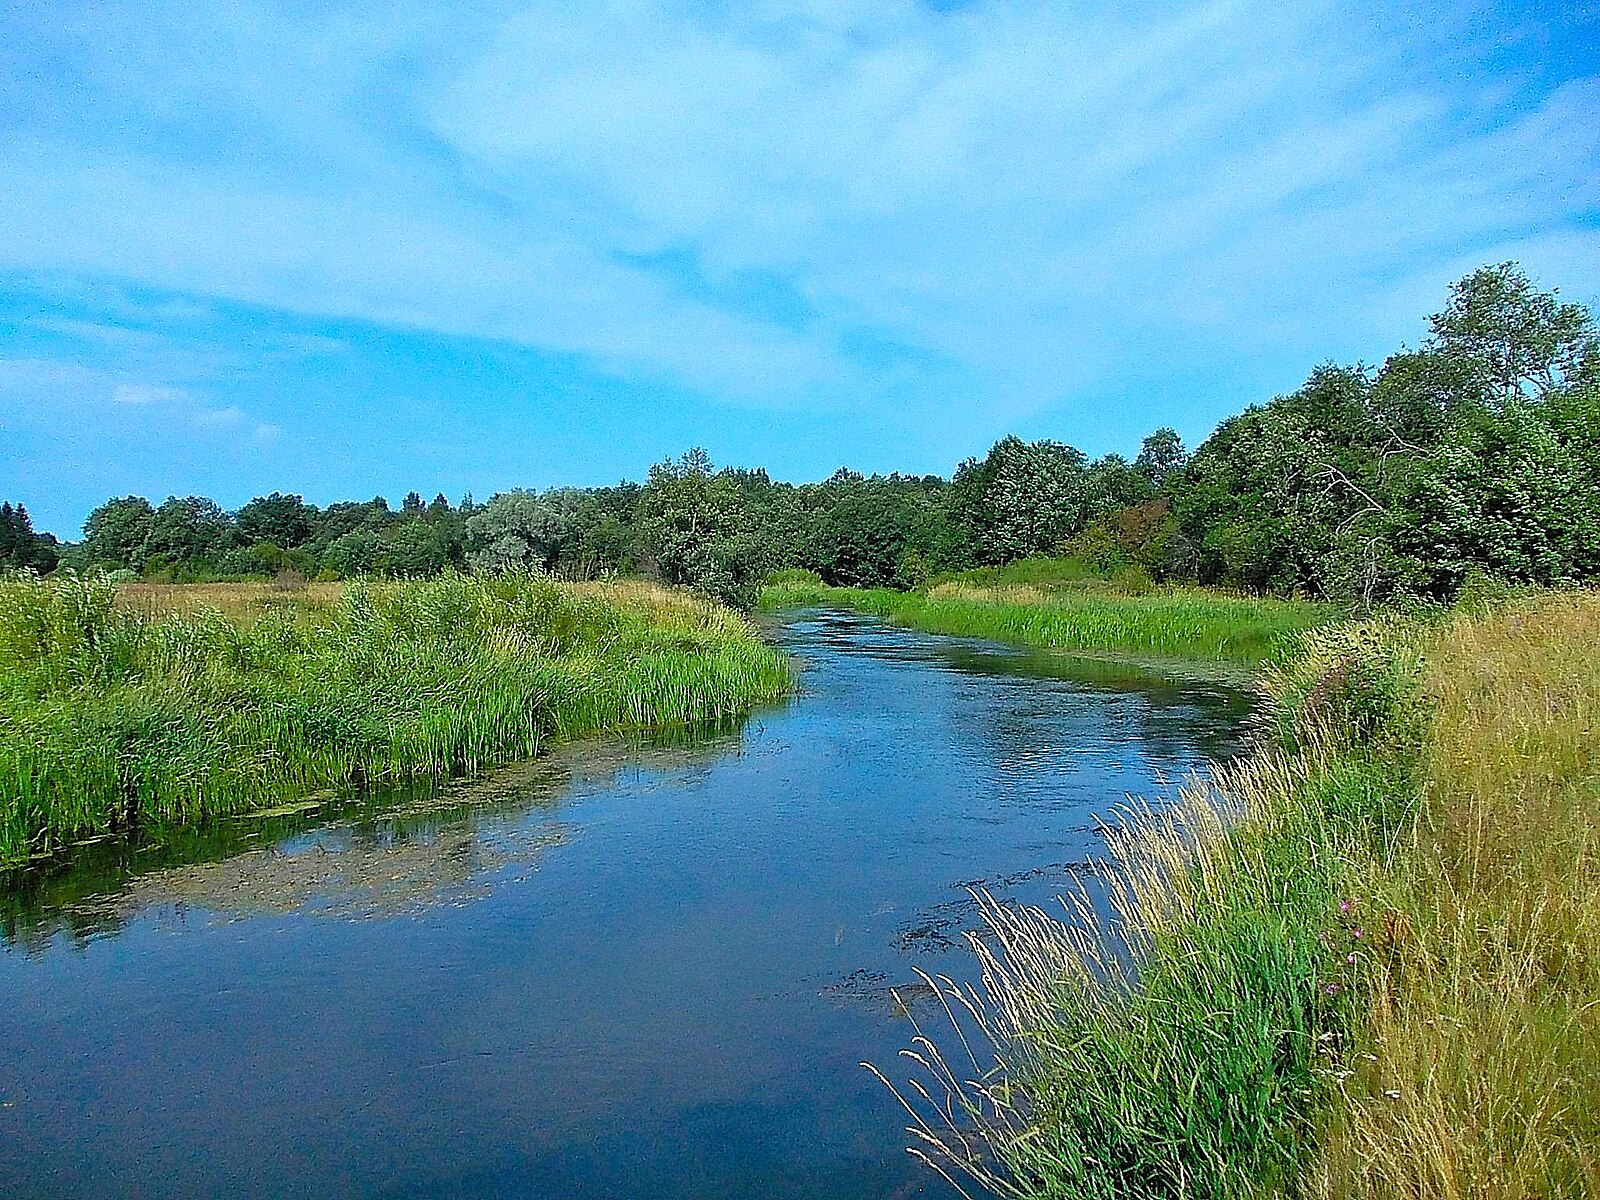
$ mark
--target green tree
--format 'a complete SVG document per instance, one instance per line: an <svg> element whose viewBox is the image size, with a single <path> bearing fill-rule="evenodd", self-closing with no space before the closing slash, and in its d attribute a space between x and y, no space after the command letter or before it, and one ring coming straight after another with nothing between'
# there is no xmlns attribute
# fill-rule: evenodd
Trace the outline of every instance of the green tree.
<svg viewBox="0 0 1600 1200"><path fill-rule="evenodd" d="M1129 463L1119 455L1109 454L1094 462L1088 469L1084 481L1083 521L1091 522L1115 512L1144 504L1157 496L1157 486L1146 472Z"/></svg>
<svg viewBox="0 0 1600 1200"><path fill-rule="evenodd" d="M562 489L541 493L521 489L496 495L467 521L469 561L479 571L502 571L508 569L554 570L564 554L570 551L577 538L581 493L574 489Z"/></svg>
<svg viewBox="0 0 1600 1200"><path fill-rule="evenodd" d="M376 546L376 535L398 519L381 495L365 502L338 502L330 505L320 514L312 540L307 544L309 549L324 565L343 575L357 574L370 570L372 565L369 560L357 570L346 569L352 547L367 544L365 539L348 543L332 560L327 556L335 543L346 536L359 531L373 534L371 545Z"/></svg>
<svg viewBox="0 0 1600 1200"><path fill-rule="evenodd" d="M148 500L138 495L111 499L94 509L86 520L80 554L85 567L92 569L138 569L142 566L145 547L150 535L155 512Z"/></svg>
<svg viewBox="0 0 1600 1200"><path fill-rule="evenodd" d="M975 556L983 563L1000 564L1031 555L1051 553L1086 523L1087 459L1078 449L1052 441L1024 442L1012 435L995 444L983 461L969 460L958 467L951 491L951 515L966 528Z"/></svg>
<svg viewBox="0 0 1600 1200"><path fill-rule="evenodd" d="M666 582L689 587L722 602L747 608L753 605L755 590L767 568L759 553L759 538L753 534L737 480L726 474L714 474L710 456L697 448L652 467L640 497L637 533L641 562Z"/></svg>
<svg viewBox="0 0 1600 1200"><path fill-rule="evenodd" d="M1558 392L1600 385L1600 338L1590 314L1579 304L1561 302L1555 292L1540 292L1515 262L1480 268L1454 285L1446 308L1431 319L1432 338L1428 352L1449 368L1449 376L1462 401L1499 411L1531 399L1542 404Z"/></svg>
<svg viewBox="0 0 1600 1200"><path fill-rule="evenodd" d="M1176 472L1182 469L1189 457L1177 432L1169 427L1163 427L1156 430L1144 439L1134 464L1135 468L1159 488Z"/></svg>
<svg viewBox="0 0 1600 1200"><path fill-rule="evenodd" d="M1367 416L1372 382L1365 369L1327 365L1317 368L1302 389L1224 421L1180 472L1167 480L1182 531L1194 549L1199 580L1270 591L1345 594L1358 585L1351 575L1365 545L1383 546L1387 513L1374 495L1379 459L1371 447L1375 430Z"/></svg>
<svg viewBox="0 0 1600 1200"><path fill-rule="evenodd" d="M301 496L273 492L268 496L255 498L239 509L235 517L239 538L246 546L268 541L284 550L294 549L310 541L316 530L319 515L315 507L307 505Z"/></svg>
<svg viewBox="0 0 1600 1200"><path fill-rule="evenodd" d="M215 502L205 497L190 496L182 498L170 497L154 512L142 552L146 565L158 559L189 572L218 563L225 553L238 544L235 526L226 512Z"/></svg>
<svg viewBox="0 0 1600 1200"><path fill-rule="evenodd" d="M0 568L25 568L45 574L54 569L58 560L57 543L54 535L35 533L27 509L20 503L14 506L9 502L0 502Z"/></svg>
<svg viewBox="0 0 1600 1200"><path fill-rule="evenodd" d="M348 579L374 571L379 551L379 534L370 528L358 527L338 535L323 550L321 560L324 566Z"/></svg>
<svg viewBox="0 0 1600 1200"><path fill-rule="evenodd" d="M437 524L417 518L395 522L378 535L373 568L382 573L404 578L415 578L431 576L441 571L448 561L446 534Z"/></svg>

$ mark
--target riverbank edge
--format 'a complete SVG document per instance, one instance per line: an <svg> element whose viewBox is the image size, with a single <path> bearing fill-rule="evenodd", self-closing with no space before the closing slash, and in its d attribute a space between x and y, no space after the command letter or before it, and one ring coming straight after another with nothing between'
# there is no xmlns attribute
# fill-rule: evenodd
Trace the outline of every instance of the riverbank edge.
<svg viewBox="0 0 1600 1200"><path fill-rule="evenodd" d="M146 839L217 818L269 810L308 795L463 776L543 754L551 745L594 735L653 731L733 719L792 691L791 664L740 615L698 597L633 581L572 586L536 576L446 577L405 582L357 582L332 595L277 594L268 586L230 590L229 613L211 603L203 585L170 588L159 605L126 602L106 578L0 579L0 663L8 673L0 700L0 870L26 866L81 843L136 834Z"/></svg>
<svg viewBox="0 0 1600 1200"><path fill-rule="evenodd" d="M1040 587L1028 584L977 585L956 579L919 591L830 587L819 582L785 581L761 589L758 608L769 613L808 607L829 607L854 611L927 633L991 640L1024 647L1090 656L1114 656L1134 664L1169 665L1205 662L1235 665L1252 672L1284 653L1301 633L1342 618L1335 606L1304 601L1247 597L1193 588L1168 588L1137 594L1072 587Z"/></svg>
<svg viewBox="0 0 1600 1200"><path fill-rule="evenodd" d="M1525 1197L1600 1195L1600 791L1592 732L1600 701L1600 592L1548 594L1430 619L1385 617L1305 633L1295 654L1262 676L1272 703L1272 738L1252 756L1187 789L1172 809L1129 808L1107 832L1111 856L1098 881L1110 911L1078 895L1069 921L980 899L986 928L974 941L985 984L971 993L944 982L949 1009L999 1049L992 1069L923 1047L921 1088L948 1101L954 1122L913 1101L915 1149L944 1173L1008 1197Z"/></svg>

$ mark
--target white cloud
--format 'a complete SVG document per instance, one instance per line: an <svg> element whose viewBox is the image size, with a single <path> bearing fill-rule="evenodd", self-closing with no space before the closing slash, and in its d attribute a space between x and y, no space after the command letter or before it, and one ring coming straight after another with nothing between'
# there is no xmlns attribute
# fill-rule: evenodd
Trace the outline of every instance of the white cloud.
<svg viewBox="0 0 1600 1200"><path fill-rule="evenodd" d="M999 0L942 13L908 0L701 7L664 0L528 6L484 26L456 20L457 9L407 6L367 19L233 21L219 9L203 37L109 22L107 38L145 36L173 52L118 60L128 94L163 97L168 121L191 111L244 134L241 152L199 131L184 149L96 145L42 129L0 148L0 265L109 275L287 309L512 340L577 355L628 379L677 381L719 397L775 404L870 399L894 390L1017 414L1094 388L1165 353L1225 365L1284 354L1301 362L1396 338L1392 300L1448 265L1524 254L1555 283L1600 256L1600 78L1574 82L1531 108L1397 69L1406 47L1379 47L1342 4L1276 5L1257 0L1104 8ZM718 297L753 272L790 291L811 319L782 323ZM687 246L705 285L694 289L648 260ZM915 353L888 358L848 352L849 345L893 343Z"/></svg>
<svg viewBox="0 0 1600 1200"><path fill-rule="evenodd" d="M56 390L77 389L100 381L101 375L74 362L30 357L0 359L0 395L25 395L41 389Z"/></svg>
<svg viewBox="0 0 1600 1200"><path fill-rule="evenodd" d="M186 401L189 397L182 389L142 384L118 383L112 389L111 399L116 403L127 405L145 405L161 403L174 403Z"/></svg>
<svg viewBox="0 0 1600 1200"><path fill-rule="evenodd" d="M215 436L245 429L258 445L271 445L284 434L278 424L256 420L248 411L236 404L218 405L206 395L185 388L128 379L118 370L92 367L68 360L36 358L0 359L0 415L34 425L43 420L78 426L84 432L91 432L110 419L127 428L140 428L155 434L186 428Z"/></svg>

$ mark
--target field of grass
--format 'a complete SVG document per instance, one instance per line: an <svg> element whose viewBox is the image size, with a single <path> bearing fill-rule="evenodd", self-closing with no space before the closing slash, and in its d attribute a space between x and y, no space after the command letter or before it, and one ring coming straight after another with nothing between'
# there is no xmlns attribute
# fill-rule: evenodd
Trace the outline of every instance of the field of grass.
<svg viewBox="0 0 1600 1200"><path fill-rule="evenodd" d="M832 588L793 572L762 590L760 607L773 611L809 606L847 607L931 633L988 639L1041 648L1254 664L1270 658L1302 632L1335 619L1337 611L1328 605L1233 595L1196 588L1161 588L1136 582L1120 583L1086 577L1067 560L1024 560L1004 568L967 572L912 593L881 589Z"/></svg>
<svg viewBox="0 0 1600 1200"><path fill-rule="evenodd" d="M789 688L788 666L740 616L689 596L638 583L567 585L532 576L445 578L279 589L267 584L118 585L102 580L12 578L0 581L0 864L14 863L86 838L138 829L147 834L224 814L268 807L317 789L461 774L536 754L552 740L605 730L654 728L729 718Z"/></svg>
<svg viewBox="0 0 1600 1200"><path fill-rule="evenodd" d="M1312 632L1295 660L1267 676L1278 714L1276 744L1187 794L1168 812L1133 811L1110 833L1109 909L1079 896L1072 920L983 901L987 930L975 944L985 969L981 991L940 983L951 1015L976 1031L917 1043L916 1150L945 1171L1011 1197L1320 1197L1326 1200L1521 1200L1600 1196L1600 593L1565 592L1427 623L1392 619ZM996 1046L997 1064L976 1050Z"/></svg>

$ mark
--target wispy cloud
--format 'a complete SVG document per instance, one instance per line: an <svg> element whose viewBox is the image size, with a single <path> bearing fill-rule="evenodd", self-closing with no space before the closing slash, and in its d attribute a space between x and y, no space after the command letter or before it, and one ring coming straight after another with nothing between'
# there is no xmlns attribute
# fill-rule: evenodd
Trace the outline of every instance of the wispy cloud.
<svg viewBox="0 0 1600 1200"><path fill-rule="evenodd" d="M112 388L111 398L114 403L128 405L147 405L161 403L171 404L186 401L189 396L181 389L143 384L119 383Z"/></svg>

